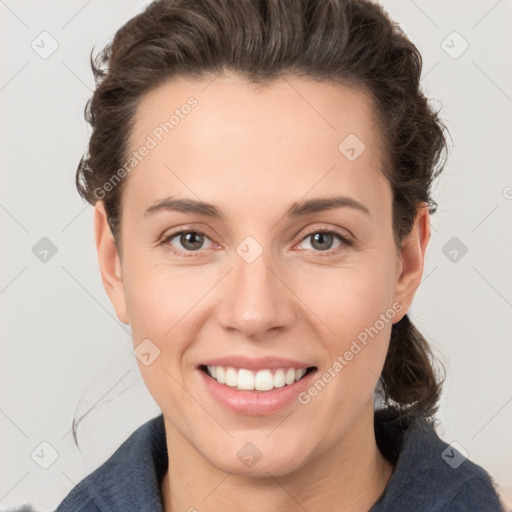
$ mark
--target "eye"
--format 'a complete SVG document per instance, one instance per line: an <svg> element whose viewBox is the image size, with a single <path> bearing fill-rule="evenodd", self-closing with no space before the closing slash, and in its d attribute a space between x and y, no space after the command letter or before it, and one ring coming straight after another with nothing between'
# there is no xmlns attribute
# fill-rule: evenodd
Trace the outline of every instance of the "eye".
<svg viewBox="0 0 512 512"><path fill-rule="evenodd" d="M195 230L182 230L169 235L162 240L162 245L170 245L175 252L189 256L185 253L195 252L204 248L203 245L206 239L207 240L211 241L205 233ZM183 249L174 247L172 241L176 239Z"/></svg>
<svg viewBox="0 0 512 512"><path fill-rule="evenodd" d="M342 250L352 245L351 240L347 237L336 231L330 230L318 230L313 231L303 238L301 244L302 246L305 240L311 239L310 245L313 251L318 252L324 252L330 255L338 250ZM338 244L333 250L332 245L337 240ZM310 248L306 247L304 248L308 249Z"/></svg>
<svg viewBox="0 0 512 512"><path fill-rule="evenodd" d="M161 244L170 247L173 251L179 255L188 256L194 256L194 252L200 252L200 250L210 247L214 245L210 239L204 232L197 230L182 230L170 234L163 239ZM352 245L352 241L346 236L333 230L321 229L316 229L305 236L302 240L300 245L302 246L305 240L311 239L310 245L311 249L308 247L301 247L303 248L328 255L344 250ZM205 241L209 241L211 244L204 248ZM336 247L332 247L336 241L339 243ZM175 244L180 244L181 248L176 246Z"/></svg>

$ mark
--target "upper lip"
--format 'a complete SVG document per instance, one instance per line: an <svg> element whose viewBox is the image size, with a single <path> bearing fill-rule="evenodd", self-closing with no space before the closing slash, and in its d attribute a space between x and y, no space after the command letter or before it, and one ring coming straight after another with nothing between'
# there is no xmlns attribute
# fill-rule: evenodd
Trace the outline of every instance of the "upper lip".
<svg viewBox="0 0 512 512"><path fill-rule="evenodd" d="M231 356L220 357L204 361L198 366L214 366L231 367L239 369L242 368L252 370L275 369L283 368L306 369L312 367L313 365L299 361L285 358L275 357L267 357L253 358L245 356L235 355Z"/></svg>

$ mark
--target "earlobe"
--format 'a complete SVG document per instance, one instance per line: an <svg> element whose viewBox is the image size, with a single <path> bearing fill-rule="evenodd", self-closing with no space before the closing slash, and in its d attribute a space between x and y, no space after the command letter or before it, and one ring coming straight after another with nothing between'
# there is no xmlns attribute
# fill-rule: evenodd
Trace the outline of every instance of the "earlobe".
<svg viewBox="0 0 512 512"><path fill-rule="evenodd" d="M94 217L94 230L99 264L103 285L114 307L119 320L125 324L129 323L127 314L125 293L120 260L117 247L108 223L103 201L98 201L95 206Z"/></svg>
<svg viewBox="0 0 512 512"><path fill-rule="evenodd" d="M426 249L431 235L429 209L427 203L421 203L418 207L416 217L410 233L404 238L400 252L400 258L401 272L396 283L394 300L402 305L404 316L409 308L422 278L424 267Z"/></svg>

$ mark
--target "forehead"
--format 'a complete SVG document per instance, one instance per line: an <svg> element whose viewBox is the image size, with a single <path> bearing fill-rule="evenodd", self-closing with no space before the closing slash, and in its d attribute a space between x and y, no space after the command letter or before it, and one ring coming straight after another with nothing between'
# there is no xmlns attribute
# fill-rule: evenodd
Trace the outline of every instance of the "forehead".
<svg viewBox="0 0 512 512"><path fill-rule="evenodd" d="M252 201L285 201L288 194L296 200L311 190L331 192L333 187L356 196L383 201L386 195L381 189L387 184L381 173L382 153L370 97L365 91L338 84L293 78L281 78L265 85L254 85L237 76L225 75L202 80L180 78L167 82L145 95L138 105L130 141L130 152L138 152L145 146L149 147L129 176L123 201L138 206L177 192L221 202L226 193L231 196L231 204L249 205Z"/></svg>

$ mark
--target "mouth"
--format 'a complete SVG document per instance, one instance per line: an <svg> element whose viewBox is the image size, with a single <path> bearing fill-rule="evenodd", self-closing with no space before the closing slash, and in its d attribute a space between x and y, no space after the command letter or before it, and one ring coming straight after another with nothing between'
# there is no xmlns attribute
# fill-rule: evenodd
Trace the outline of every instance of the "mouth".
<svg viewBox="0 0 512 512"><path fill-rule="evenodd" d="M231 366L213 365L207 365L201 364L198 368L209 377L214 380L219 384L226 386L238 391L242 391L266 393L277 389L291 386L300 380L305 379L308 375L317 370L317 366L303 367L298 368L285 366L278 368L262 368L257 370L245 368L236 368Z"/></svg>
<svg viewBox="0 0 512 512"><path fill-rule="evenodd" d="M313 383L318 367L303 361L270 355L262 357L251 357L247 355L234 354L202 361L196 367L200 385L211 399L223 408L240 415L262 417L282 412L299 403L298 396Z"/></svg>

